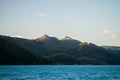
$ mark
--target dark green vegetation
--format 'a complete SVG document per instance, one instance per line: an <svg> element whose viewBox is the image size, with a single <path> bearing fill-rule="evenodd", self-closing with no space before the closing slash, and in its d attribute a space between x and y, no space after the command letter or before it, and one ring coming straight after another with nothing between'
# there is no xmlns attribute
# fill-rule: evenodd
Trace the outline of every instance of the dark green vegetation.
<svg viewBox="0 0 120 80"><path fill-rule="evenodd" d="M33 65L34 64L46 65L51 64L56 64L60 65L62 64L66 65L79 64L85 64L102 65L115 65L120 64L120 52L119 47L114 47L114 49L112 49L112 47L105 46L105 47L98 46L91 43L83 42L81 42L77 40L75 40L67 36L64 38L60 40L54 37L50 37L46 35L45 35L41 37L33 40L31 40L19 38L4 36L0 36L0 64L3 65L13 65L11 64L20 65L25 64L25 65L29 64Z"/></svg>
<svg viewBox="0 0 120 80"><path fill-rule="evenodd" d="M0 39L0 65L11 65L9 64L13 65L12 64L18 65L16 64L22 64L20 65L25 64L27 65L32 64L47 64L48 63L46 59L42 57L38 54L34 54L25 50L24 48L20 47L17 45L9 42L1 38Z"/></svg>

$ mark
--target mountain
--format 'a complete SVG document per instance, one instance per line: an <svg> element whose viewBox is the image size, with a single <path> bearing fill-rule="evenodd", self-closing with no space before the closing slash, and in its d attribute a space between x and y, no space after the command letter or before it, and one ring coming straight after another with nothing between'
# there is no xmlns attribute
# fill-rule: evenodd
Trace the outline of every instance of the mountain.
<svg viewBox="0 0 120 80"><path fill-rule="evenodd" d="M65 48L68 52L73 51L76 49L81 42L77 40L70 38L72 37L66 36L63 38L59 40L63 43L63 44L65 47Z"/></svg>
<svg viewBox="0 0 120 80"><path fill-rule="evenodd" d="M23 48L31 53L35 55L39 55L47 61L48 61L48 64L120 64L120 51L119 49L115 50L111 49L108 49L102 46L98 46L92 43L83 42L73 39L68 36L66 36L63 38L59 39L55 37L51 37L47 35L44 35L38 38L29 40L31 39L18 38L7 36L5 36L1 35L0 37L8 42L10 42L12 44L18 45L18 46Z"/></svg>
<svg viewBox="0 0 120 80"><path fill-rule="evenodd" d="M61 53L73 51L80 43L81 42L73 39L71 40L60 40L54 37L51 37L47 35L44 35L40 37L35 39L30 40L28 39L18 38L7 36L0 36L6 40L16 44L22 47L23 47L28 50L34 53L40 54L43 55L47 55L51 54L50 55L52 54L61 52Z"/></svg>
<svg viewBox="0 0 120 80"><path fill-rule="evenodd" d="M15 37L5 36L1 35L0 37L4 39L9 42L19 45L19 46L24 48L29 51L33 53L41 54L41 53L43 49L41 47L42 43L41 42L37 42L36 40L27 39Z"/></svg>
<svg viewBox="0 0 120 80"><path fill-rule="evenodd" d="M101 47L105 48L107 53L119 59L120 61L120 47L118 46L109 46L105 45L107 46L103 46Z"/></svg>
<svg viewBox="0 0 120 80"><path fill-rule="evenodd" d="M80 44L77 49L76 54L73 55L75 55L79 58L80 62L82 62L84 65L87 61L87 63L92 64L115 64L120 63L117 57L111 55L106 52L106 49L102 48L101 47L91 43L84 42Z"/></svg>
<svg viewBox="0 0 120 80"><path fill-rule="evenodd" d="M49 35L43 35L42 37L35 39L36 43L40 44L41 42L41 46L43 49L44 55L48 55L54 53L62 51L64 51L64 46L57 38L48 36Z"/></svg>
<svg viewBox="0 0 120 80"><path fill-rule="evenodd" d="M51 41L49 40L53 41L51 40L57 40L57 38L53 37L49 37L49 36L45 34L45 35L42 36L36 39L36 41Z"/></svg>
<svg viewBox="0 0 120 80"><path fill-rule="evenodd" d="M6 40L1 37L0 38L0 65L22 65L37 64L43 64L41 65L46 64L48 63L46 59L43 57L41 55L32 53L17 45Z"/></svg>

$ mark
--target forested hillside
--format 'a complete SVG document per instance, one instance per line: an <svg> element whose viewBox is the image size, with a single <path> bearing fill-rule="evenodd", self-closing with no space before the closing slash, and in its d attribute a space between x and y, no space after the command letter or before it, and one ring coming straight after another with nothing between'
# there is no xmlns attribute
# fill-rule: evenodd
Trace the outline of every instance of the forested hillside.
<svg viewBox="0 0 120 80"><path fill-rule="evenodd" d="M120 64L120 53L118 49L117 50L107 49L103 47L99 46L96 45L91 43L83 42L76 40L73 39L69 37L68 36L60 40L54 37L50 37L47 35L45 35L41 37L36 39L32 39L32 40L20 38L4 36L0 36L0 64L3 65L8 65L12 64L19 65L29 65L27 64L35 65L33 64L40 65L44 65L42 64L49 65L57 65L55 64L64 65L70 65L77 64L81 65L85 64L100 65L115 65Z"/></svg>
<svg viewBox="0 0 120 80"><path fill-rule="evenodd" d="M35 54L28 51L23 48L18 46L18 45L11 43L1 38L0 39L0 65L6 65L15 64L13 65L22 64L20 65L24 64L28 65L29 64L47 64L47 60L39 55L40 54Z"/></svg>

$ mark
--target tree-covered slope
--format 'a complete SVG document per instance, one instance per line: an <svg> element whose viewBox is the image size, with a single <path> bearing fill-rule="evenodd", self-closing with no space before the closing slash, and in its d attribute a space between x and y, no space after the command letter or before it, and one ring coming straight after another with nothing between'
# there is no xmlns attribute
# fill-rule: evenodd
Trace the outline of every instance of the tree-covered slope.
<svg viewBox="0 0 120 80"><path fill-rule="evenodd" d="M0 65L5 65L14 64L18 65L16 64L47 64L47 60L39 55L40 54L34 54L17 45L9 42L0 37Z"/></svg>
<svg viewBox="0 0 120 80"><path fill-rule="evenodd" d="M84 64L88 63L89 64L120 64L120 60L119 60L113 56L107 53L105 49L102 48L91 43L81 43L78 47L76 53L74 55L79 58L79 62Z"/></svg>
<svg viewBox="0 0 120 80"><path fill-rule="evenodd" d="M48 35L44 35L44 36L32 40L20 38L16 38L5 36L0 36L0 54L1 60L0 58L1 64L98 64L102 65L102 64L106 65L111 64L120 64L120 58L119 60L120 54L119 56L120 52L119 51L103 48L103 47L95 45L95 44L85 42L81 42L77 40L75 40L69 37L68 36L62 39L61 40L54 37L49 37ZM43 56L40 56L41 55Z"/></svg>

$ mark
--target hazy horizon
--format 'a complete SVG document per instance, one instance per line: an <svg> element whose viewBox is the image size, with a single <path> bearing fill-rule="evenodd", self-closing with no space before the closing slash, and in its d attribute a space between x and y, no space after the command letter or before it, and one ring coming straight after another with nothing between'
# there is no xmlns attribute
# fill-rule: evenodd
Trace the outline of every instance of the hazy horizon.
<svg viewBox="0 0 120 80"><path fill-rule="evenodd" d="M27 38L32 39L34 39L43 35L46 34L50 36L60 38L64 36L69 36L74 39L76 39L82 41L90 42L99 45L103 45L120 46L120 4L120 0L69 0L71 1L65 0L58 0L60 1L54 0L0 0L0 34L2 35L15 36Z"/></svg>

